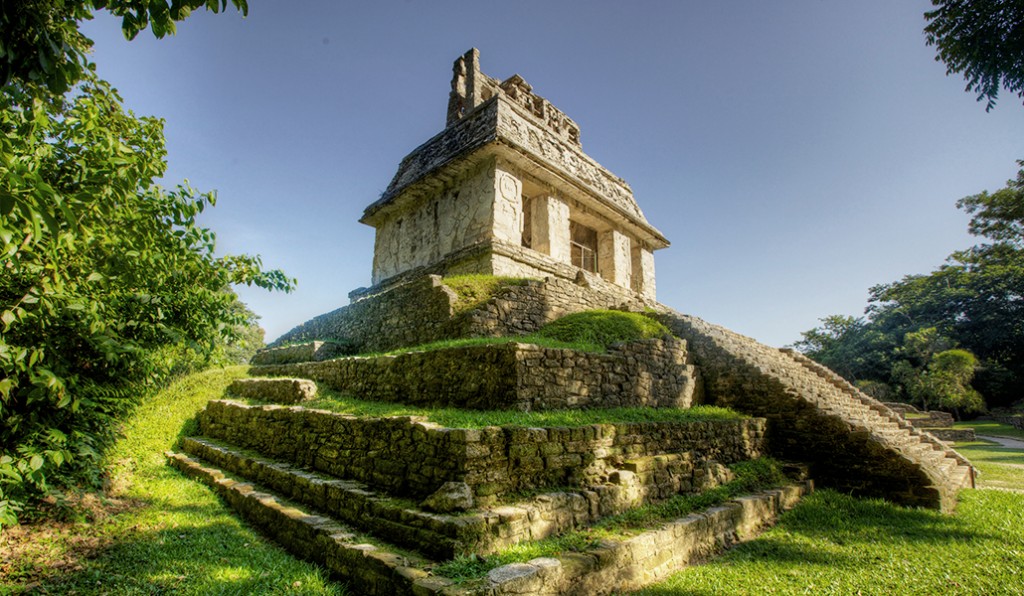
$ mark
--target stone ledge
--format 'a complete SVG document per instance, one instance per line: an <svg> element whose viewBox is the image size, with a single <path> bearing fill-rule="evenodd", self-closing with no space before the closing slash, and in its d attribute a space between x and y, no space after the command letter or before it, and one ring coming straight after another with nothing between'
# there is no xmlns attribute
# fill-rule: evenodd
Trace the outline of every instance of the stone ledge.
<svg viewBox="0 0 1024 596"><path fill-rule="evenodd" d="M217 470L205 467L200 462L180 454L167 451L166 455L171 465L186 474L207 484L237 512L296 556L324 565L331 574L357 584L361 594L388 596L413 592L413 583L429 575L424 569L432 563L424 559L406 557L357 540L357 535L344 526L330 519L297 508L271 494L260 492L255 485L234 481Z"/></svg>
<svg viewBox="0 0 1024 596"><path fill-rule="evenodd" d="M254 399L271 403L284 404L293 404L312 399L316 396L317 390L316 382L308 379L292 378L250 378L234 380L227 390L228 394L247 399Z"/></svg>
<svg viewBox="0 0 1024 596"><path fill-rule="evenodd" d="M339 358L327 361L252 367L253 374L268 376L294 376L313 379L334 389L367 400L404 403L421 406L454 407L477 409L511 409L523 411L589 407L635 407L640 406L688 408L700 399L700 386L696 368L687 362L686 342L670 337L619 344L602 353L590 353L567 349L543 348L531 344L513 343L448 348L387 356Z"/></svg>
<svg viewBox="0 0 1024 596"><path fill-rule="evenodd" d="M297 556L324 565L332 575L346 581L361 594L403 594L461 596L499 596L507 594L604 594L637 588L663 579L687 565L705 559L737 543L751 539L814 488L811 481L746 496L666 524L661 527L621 541L607 541L589 551L504 566L491 571L487 579L474 584L456 585L450 579L430 574L434 562L409 554L401 554L360 541L355 533L334 520L304 510L259 489L258 485L239 482L182 454L166 452L170 465L208 485L242 516Z"/></svg>
<svg viewBox="0 0 1024 596"><path fill-rule="evenodd" d="M498 507L490 507L459 515L429 513L389 499L363 483L335 478L255 455L204 438L184 438L181 445L183 451L223 471L241 476L290 498L334 516L340 520L398 545L419 550L428 556L444 559L467 554L485 555L520 542L539 539L591 524L601 518L684 492L701 492L727 480L712 462L684 462L692 471L683 482L669 483L672 476L682 481L683 474L671 469L671 462L684 460L678 456L658 456L625 462L614 483L590 487L577 491L554 491ZM649 489L655 477L662 480L664 490Z"/></svg>
<svg viewBox="0 0 1024 596"><path fill-rule="evenodd" d="M661 527L621 541L604 541L596 548L582 553L535 559L528 562L508 565L492 570L482 585L467 586L462 593L495 596L507 594L572 595L600 595L635 589L661 580L690 564L706 559L735 544L754 538L766 527L774 523L780 513L795 506L801 497L813 491L813 482L806 482L738 498L721 505L668 523Z"/></svg>
<svg viewBox="0 0 1024 596"><path fill-rule="evenodd" d="M356 480L398 496L423 499L448 481L468 483L479 506L490 505L508 493L558 486L590 486L608 483L622 462L667 454L693 452L693 461L713 460L724 465L761 456L765 440L765 420L757 419L692 422L651 422L596 424L572 428L487 427L480 429L451 429L408 416L387 418L357 417L293 406L249 406L231 401L215 400L198 416L202 435L340 478ZM661 490L663 481L671 488L674 474L683 487L693 468L684 466L675 471L669 461L666 468L647 477L637 476L645 490Z"/></svg>
<svg viewBox="0 0 1024 596"><path fill-rule="evenodd" d="M335 342L312 341L304 343L285 346L268 348L258 351L250 360L250 364L259 365L281 364L298 362L321 361L343 355L348 348Z"/></svg>

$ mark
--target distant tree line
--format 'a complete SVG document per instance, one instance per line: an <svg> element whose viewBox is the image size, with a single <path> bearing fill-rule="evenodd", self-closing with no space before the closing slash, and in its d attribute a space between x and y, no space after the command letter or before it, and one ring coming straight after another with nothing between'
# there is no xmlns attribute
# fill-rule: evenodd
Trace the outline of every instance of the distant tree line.
<svg viewBox="0 0 1024 596"><path fill-rule="evenodd" d="M909 275L896 282L876 286L870 289L869 304L863 317L835 315L821 319L821 325L804 333L795 347L880 399L911 402L927 408L942 408L956 413L977 412L987 407L1005 406L1024 397L1024 160L1015 179L1009 180L1006 187L992 193L984 192L960 200L956 205L972 216L967 230L987 242L951 254L944 265L927 275Z"/></svg>

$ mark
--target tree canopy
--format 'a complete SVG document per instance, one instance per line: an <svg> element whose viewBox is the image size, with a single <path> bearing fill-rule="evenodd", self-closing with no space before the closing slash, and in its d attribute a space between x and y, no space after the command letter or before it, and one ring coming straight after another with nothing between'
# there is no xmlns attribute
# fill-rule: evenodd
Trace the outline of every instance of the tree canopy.
<svg viewBox="0 0 1024 596"><path fill-rule="evenodd" d="M102 450L116 432L117 418L138 401L140 385L157 382L180 370L245 354L260 337L252 328L256 319L231 290L232 283L289 291L295 283L279 270L264 270L259 256L215 254L215 234L198 223L199 214L216 203L215 193L195 191L186 181L171 190L157 184L167 167L162 120L126 111L116 90L98 77L85 55L92 43L77 30L78 22L91 16L91 9L104 8L122 17L127 38L148 27L159 37L173 31L173 24L201 5L218 12L227 1L97 0L90 1L32 0L0 4L4 39L0 48L3 82L0 98L0 527L13 522L20 507L34 497L53 493L56 484L98 478ZM244 13L245 0L233 0Z"/></svg>
<svg viewBox="0 0 1024 596"><path fill-rule="evenodd" d="M907 383L906 366L924 372L934 356L945 350L960 348L977 357L977 373L972 382L991 405L1004 405L1024 395L1024 162L1018 162L1020 169L1016 178L1008 181L1006 187L992 193L983 192L963 199L956 204L972 216L968 228L971 233L991 242L953 253L941 267L926 275L909 275L898 281L872 287L865 318L834 316L822 319L822 325L804 333L796 347L853 382L870 382L874 392L883 384L897 395L914 393ZM977 403L973 395L963 394L961 403ZM923 340L935 342L935 346L923 353ZM927 328L932 330L926 338L920 334ZM952 360L944 360L939 365L952 365ZM900 362L908 363L897 371Z"/></svg>
<svg viewBox="0 0 1024 596"><path fill-rule="evenodd" d="M1001 87L1024 98L1024 3L1019 0L931 0L935 10L924 13L928 23L925 29L927 44L937 47L936 60L947 64L947 74L962 73L967 82L966 91L976 93L978 101L986 100L986 112L995 106Z"/></svg>

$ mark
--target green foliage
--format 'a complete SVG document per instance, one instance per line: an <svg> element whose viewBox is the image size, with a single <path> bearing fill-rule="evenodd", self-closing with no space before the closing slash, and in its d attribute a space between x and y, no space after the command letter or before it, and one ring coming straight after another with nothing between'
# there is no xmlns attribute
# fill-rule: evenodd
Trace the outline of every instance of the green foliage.
<svg viewBox="0 0 1024 596"><path fill-rule="evenodd" d="M466 312L478 308L503 289L508 287L524 285L528 279L479 274L467 274L443 278L443 283L457 294L458 300L454 306L456 313Z"/></svg>
<svg viewBox="0 0 1024 596"><path fill-rule="evenodd" d="M953 253L944 265L927 275L906 276L901 280L872 288L866 317L845 325L833 324L847 320L842 317L823 319L824 325L807 332L797 347L853 382L867 380L897 387L908 379L908 369L924 370L932 356L955 345L974 354L978 361L977 373L972 383L992 406L1008 404L1024 393L1024 216L1024 163L1020 163L1021 168L1016 179L1008 181L1007 187L993 193L983 193L962 199L957 205L972 215L969 226L971 232L994 242ZM904 338L910 336L912 345L918 332L930 328L945 344L931 347L904 345ZM965 395L960 404L977 404L975 395Z"/></svg>
<svg viewBox="0 0 1024 596"><path fill-rule="evenodd" d="M46 524L31 528L31 534L38 537L40 547L3 560L0 564L0 593L81 594L294 594L345 595L345 587L331 580L320 567L296 559L247 525L211 490L168 466L163 453L173 447L181 434L195 432L194 417L210 399L220 398L232 380L245 376L245 366L207 371L179 378L160 391L147 393L146 399L121 423L125 435L105 454L111 496L121 501L119 513L69 525L63 532ZM98 545L83 552L83 545Z"/></svg>
<svg viewBox="0 0 1024 596"><path fill-rule="evenodd" d="M607 310L591 310L565 316L546 325L535 334L539 336L567 342L597 345L606 348L616 343L671 336L671 332L658 321L638 313Z"/></svg>
<svg viewBox="0 0 1024 596"><path fill-rule="evenodd" d="M125 111L121 98L83 58L90 42L77 33L77 21L87 17L91 7L106 8L128 19L135 32L151 25L158 37L168 32L164 18L182 19L196 2L176 2L170 7L153 0L4 3L0 9L6 42L0 48L5 80L0 99L0 527L11 523L20 502L52 492L54 479L60 483L95 478L98 456L113 437L113 421L133 407L142 386L217 361L226 346L236 345L253 319L228 288L232 284L253 284L269 289L290 290L293 282L278 270L264 271L259 257L244 255L214 256L215 234L197 224L197 216L216 203L214 193L199 193L186 183L170 191L154 183L167 170L162 121Z"/></svg>
<svg viewBox="0 0 1024 596"><path fill-rule="evenodd" d="M936 9L925 13L927 44L937 48L936 60L946 63L947 74L962 73L967 82L966 91L977 93L977 101L986 100L986 112L995 106L1000 87L1024 97L1024 4L1017 0L931 0Z"/></svg>
<svg viewBox="0 0 1024 596"><path fill-rule="evenodd" d="M972 235L988 238L1000 242L1007 243L1018 248L1024 248L1024 160L1018 160L1019 169L1016 179L1007 180L1007 186L992 193L984 192L963 198L957 202L957 206L972 216L968 229Z"/></svg>
<svg viewBox="0 0 1024 596"><path fill-rule="evenodd" d="M79 31L79 22L92 18L93 10L105 9L122 20L124 36L129 40L148 27L157 39L176 32L176 24L201 6L215 13L227 9L228 0L96 0L17 0L0 2L0 31L4 32L0 50L0 89L12 82L39 87L45 93L61 96L89 74L87 55L93 43ZM248 12L247 0L230 0L244 16Z"/></svg>
<svg viewBox="0 0 1024 596"><path fill-rule="evenodd" d="M511 343L531 344L546 348L561 349L569 349L587 352L604 352L603 346L580 342L570 343L533 334L524 336L487 337L440 340L419 345L400 348L383 353L364 353L359 355L364 357L384 355L395 355L407 353L461 348L479 346L496 346Z"/></svg>

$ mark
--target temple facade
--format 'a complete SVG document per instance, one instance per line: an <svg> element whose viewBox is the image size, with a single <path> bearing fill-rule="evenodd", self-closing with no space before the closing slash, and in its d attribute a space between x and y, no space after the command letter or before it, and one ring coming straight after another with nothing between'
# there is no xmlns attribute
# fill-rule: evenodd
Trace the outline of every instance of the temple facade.
<svg viewBox="0 0 1024 596"><path fill-rule="evenodd" d="M578 124L533 91L519 74L500 82L480 72L479 52L474 48L455 61L445 129L405 157L382 198L367 207L360 221L376 229L372 277L373 288L384 289L418 275L478 273L524 277L600 278L653 301L655 297L654 251L670 245L664 235L647 222L626 182L606 170L582 151Z"/></svg>

